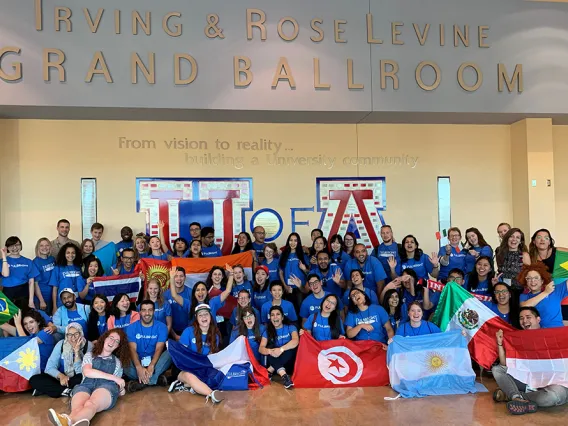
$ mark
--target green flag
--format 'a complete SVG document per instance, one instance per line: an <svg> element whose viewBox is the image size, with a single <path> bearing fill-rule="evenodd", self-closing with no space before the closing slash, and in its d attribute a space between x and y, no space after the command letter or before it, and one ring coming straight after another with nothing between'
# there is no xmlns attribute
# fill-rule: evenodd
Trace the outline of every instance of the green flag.
<svg viewBox="0 0 568 426"><path fill-rule="evenodd" d="M17 313L19 309L10 301L11 300L0 291L0 325L6 323L13 317L15 313Z"/></svg>
<svg viewBox="0 0 568 426"><path fill-rule="evenodd" d="M552 275L554 279L568 279L568 252L562 251L557 250L556 253L554 267Z"/></svg>

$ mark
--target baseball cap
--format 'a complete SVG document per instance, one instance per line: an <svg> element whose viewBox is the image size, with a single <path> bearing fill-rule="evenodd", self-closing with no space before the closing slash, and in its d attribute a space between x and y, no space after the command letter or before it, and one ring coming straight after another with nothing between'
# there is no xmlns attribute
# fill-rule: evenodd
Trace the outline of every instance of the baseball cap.
<svg viewBox="0 0 568 426"><path fill-rule="evenodd" d="M268 276L269 274L269 270L267 266L265 265L258 265L255 269L255 273L259 270L263 270Z"/></svg>
<svg viewBox="0 0 568 426"><path fill-rule="evenodd" d="M75 295L76 297L76 293L75 293L72 288L65 288L60 291L59 296L61 299L61 295L65 292L68 292Z"/></svg>
<svg viewBox="0 0 568 426"><path fill-rule="evenodd" d="M208 310L210 312L211 310L209 305L204 303L200 304L195 308L195 311L196 315L199 311L204 310Z"/></svg>

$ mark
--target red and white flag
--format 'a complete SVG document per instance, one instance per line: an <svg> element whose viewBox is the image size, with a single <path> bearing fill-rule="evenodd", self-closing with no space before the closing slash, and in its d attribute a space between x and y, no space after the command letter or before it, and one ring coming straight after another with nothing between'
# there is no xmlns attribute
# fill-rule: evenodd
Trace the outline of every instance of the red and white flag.
<svg viewBox="0 0 568 426"><path fill-rule="evenodd" d="M535 389L554 384L568 387L568 327L504 332L504 343L507 361L507 372L516 379Z"/></svg>
<svg viewBox="0 0 568 426"><path fill-rule="evenodd" d="M300 338L299 348L297 354L293 379L295 387L300 388L362 387L388 386L389 382L389 375L386 363L386 353L382 343L373 341L353 341L345 339L322 341L317 341L308 333L304 333Z"/></svg>

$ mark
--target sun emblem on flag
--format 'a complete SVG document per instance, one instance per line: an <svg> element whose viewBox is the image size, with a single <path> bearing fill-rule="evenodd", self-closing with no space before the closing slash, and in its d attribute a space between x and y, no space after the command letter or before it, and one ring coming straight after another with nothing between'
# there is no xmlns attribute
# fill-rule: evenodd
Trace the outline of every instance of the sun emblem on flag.
<svg viewBox="0 0 568 426"><path fill-rule="evenodd" d="M479 314L475 310L471 309L463 309L458 315L458 319L461 325L468 330L472 330L478 327L479 323Z"/></svg>
<svg viewBox="0 0 568 426"><path fill-rule="evenodd" d="M426 367L430 372L435 373L439 372L447 366L447 362L441 353L437 352L430 352L426 354Z"/></svg>
<svg viewBox="0 0 568 426"><path fill-rule="evenodd" d="M169 278L170 278L168 269L164 266L160 265L154 265L149 267L147 271L146 276L148 282L151 278L155 279L159 282L162 289L165 290L169 288Z"/></svg>
<svg viewBox="0 0 568 426"><path fill-rule="evenodd" d="M29 348L25 348L27 349L18 353L19 357L16 361L19 365L20 371L25 369L28 373L33 369L37 368L36 362L39 358L35 350Z"/></svg>

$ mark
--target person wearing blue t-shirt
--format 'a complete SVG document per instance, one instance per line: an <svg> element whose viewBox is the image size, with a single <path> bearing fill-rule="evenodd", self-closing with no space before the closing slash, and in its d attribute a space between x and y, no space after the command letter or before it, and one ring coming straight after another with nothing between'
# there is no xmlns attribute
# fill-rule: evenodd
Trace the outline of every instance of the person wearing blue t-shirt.
<svg viewBox="0 0 568 426"><path fill-rule="evenodd" d="M322 303L326 296L334 293L331 293L324 291L321 280L317 274L312 273L308 275L307 280L308 287L312 293L306 297L302 303L300 310L300 316L302 319L302 326L304 325L308 317L321 309ZM342 310L341 301L340 304L339 309Z"/></svg>
<svg viewBox="0 0 568 426"><path fill-rule="evenodd" d="M263 252L264 254L261 265L266 266L268 270L269 281L276 281L280 280L279 269L279 261L275 257L278 251L277 246L273 243L269 243L265 245Z"/></svg>
<svg viewBox="0 0 568 426"><path fill-rule="evenodd" d="M75 322L81 325L83 329L83 334L87 336L87 323L91 309L89 305L85 305L77 303L75 293L70 289L63 289L59 297L62 302L62 306L58 308L53 317L53 324L57 327L57 332L62 335L65 333L65 329L69 323Z"/></svg>
<svg viewBox="0 0 568 426"><path fill-rule="evenodd" d="M120 268L112 268L113 275L122 275L131 274L135 273L135 253L134 249L130 248L126 248L121 252L120 261Z"/></svg>
<svg viewBox="0 0 568 426"><path fill-rule="evenodd" d="M263 265L258 265L255 269L254 281L252 297L253 297L252 302L253 306L258 310L261 310L263 304L272 301L272 296L270 292L269 279L269 271L267 266Z"/></svg>
<svg viewBox="0 0 568 426"><path fill-rule="evenodd" d="M161 286L158 280L154 278L151 278L146 285L146 291L143 299L154 301L154 319L166 325L168 333L168 336L172 328L172 305L166 300L164 298Z"/></svg>
<svg viewBox="0 0 568 426"><path fill-rule="evenodd" d="M340 267L344 271L345 266L347 262L351 259L351 256L344 251L344 245L343 238L338 234L334 234L329 240L329 244L330 262Z"/></svg>
<svg viewBox="0 0 568 426"><path fill-rule="evenodd" d="M109 311L111 306L105 295L97 294L93 299L90 306L91 307L91 311L87 319L87 332L86 337L89 341L94 342L108 330L107 322L108 318L107 311Z"/></svg>
<svg viewBox="0 0 568 426"><path fill-rule="evenodd" d="M253 230L253 234L254 240L252 243L253 249L255 250L258 261L262 261L264 257L264 248L266 245L265 241L266 233L265 229L261 226L256 226Z"/></svg>
<svg viewBox="0 0 568 426"><path fill-rule="evenodd" d="M34 300L35 305L40 309L50 314L52 313L53 303L52 296L52 289L49 283L52 272L55 267L55 258L50 255L52 247L50 240L44 237L39 239L36 245L36 257L32 260L39 273L34 282L37 284L36 293Z"/></svg>
<svg viewBox="0 0 568 426"><path fill-rule="evenodd" d="M399 246L394 240L392 229L390 225L381 225L380 232L382 243L373 250L372 255L380 261L387 277L386 284L396 277L396 273L393 274L390 268L389 259L392 258L400 265Z"/></svg>
<svg viewBox="0 0 568 426"><path fill-rule="evenodd" d="M146 258L156 260L168 261L170 257L167 251L163 251L165 247L162 246L162 242L159 237L154 235L150 238L148 243L149 247L148 252Z"/></svg>
<svg viewBox="0 0 568 426"><path fill-rule="evenodd" d="M286 389L295 386L290 377L293 371L299 340L297 328L293 325L290 325L281 306L272 306L269 311L270 320L264 333L263 333L259 350L260 354L267 356L267 369L271 377L275 373L280 376Z"/></svg>
<svg viewBox="0 0 568 426"><path fill-rule="evenodd" d="M402 311L401 313L402 305L401 298L400 298L398 289L389 289L385 292L383 297L383 301L381 305L385 310L389 317L390 322L395 334L399 325L402 321Z"/></svg>
<svg viewBox="0 0 568 426"><path fill-rule="evenodd" d="M210 309L207 304L200 304L195 308L194 312L192 325L185 329L180 338L179 342L193 352L205 355L217 353L220 349L221 335ZM182 371L168 389L169 392L178 391L186 391L206 396L206 402L211 399L213 403L221 402L223 398L217 390L212 388L216 388L219 384L217 380L209 380L203 381L190 371ZM196 370L200 370L200 366L196 366Z"/></svg>
<svg viewBox="0 0 568 426"><path fill-rule="evenodd" d="M462 270L465 274L466 269L465 260L467 251L460 248L461 232L458 227L451 227L448 231L449 244L439 249L438 256L440 259L440 268L438 276L438 279L442 280L446 279L450 270L455 268Z"/></svg>
<svg viewBox="0 0 568 426"><path fill-rule="evenodd" d="M511 298L512 294L511 289L507 284L503 283L498 283L494 285L493 290L492 301L485 304L496 314L506 322L512 324L511 320L516 317L519 317L513 311L519 310L514 308L511 303Z"/></svg>
<svg viewBox="0 0 568 426"><path fill-rule="evenodd" d="M240 313L240 320L237 325L233 330L230 337L230 343L234 342L239 336L244 336L248 339L249 345L254 354L256 359L260 362L261 360L259 349L263 333L265 332L266 328L263 324L260 324L260 318L257 311L249 306L242 309Z"/></svg>
<svg viewBox="0 0 568 426"><path fill-rule="evenodd" d="M465 234L467 243L463 250L466 252L465 263L465 272L469 273L473 271L475 262L479 256L485 256L491 259L491 263L493 264L493 251L478 229L473 227L467 229Z"/></svg>
<svg viewBox="0 0 568 426"><path fill-rule="evenodd" d="M17 306L21 309L25 307L34 308L35 280L40 274L34 263L29 259L20 255L22 244L21 240L17 237L13 236L6 239L5 248L1 249L2 257L2 272L1 270L3 291L6 296Z"/></svg>
<svg viewBox="0 0 568 426"><path fill-rule="evenodd" d="M172 322L171 335L174 340L178 341L182 332L186 329L189 324L189 313L191 301L192 291L189 287L185 286L186 276L185 269L180 266L176 267L173 276L170 272L170 288L164 292L164 299L166 303L170 304L172 317Z"/></svg>
<svg viewBox="0 0 568 426"><path fill-rule="evenodd" d="M117 258L121 258L122 253L124 249L132 249L134 245L133 238L133 232L132 228L128 226L124 226L120 231L121 237L121 241L115 244L116 249L117 253Z"/></svg>
<svg viewBox="0 0 568 426"><path fill-rule="evenodd" d="M411 302L407 312L409 319L409 321L402 324L398 327L396 335L406 337L424 335L429 334L440 333L441 331L439 327L432 323L423 319L424 314L419 302Z"/></svg>
<svg viewBox="0 0 568 426"><path fill-rule="evenodd" d="M286 292L291 295L289 296L295 308L298 313L303 299L303 294L307 291L304 289L306 276L309 270L309 260L303 251L301 239L298 233L293 232L288 237L285 247L279 260L279 269L280 281L284 284ZM299 277L301 284L301 288L296 287L292 280L293 277ZM267 319L263 314L263 320Z"/></svg>
<svg viewBox="0 0 568 426"><path fill-rule="evenodd" d="M317 274L321 280L323 288L327 292L332 293L339 297L343 294L346 284L341 267L334 264L330 264L330 259L329 254L325 251L320 251L317 255L317 266L310 272Z"/></svg>
<svg viewBox="0 0 568 426"><path fill-rule="evenodd" d="M215 232L214 228L210 227L205 227L201 230L202 252L203 257L220 257L223 255L220 248L214 243L215 237Z"/></svg>
<svg viewBox="0 0 568 426"><path fill-rule="evenodd" d="M241 318L243 309L247 308L249 307L253 309L258 318L260 317L260 313L257 309L252 307L251 302L251 293L244 289L239 291L237 298L237 306L233 310L229 321L233 327L238 326L239 318Z"/></svg>
<svg viewBox="0 0 568 426"><path fill-rule="evenodd" d="M416 238L412 235L407 235L402 241L400 255L400 264L395 260L389 263L391 267L391 271L395 270L397 275L400 275L401 271L407 269L413 269L419 279L427 280L430 274L432 277L437 278L439 273L439 256L434 252L431 257L427 256L419 247L419 244Z"/></svg>
<svg viewBox="0 0 568 426"><path fill-rule="evenodd" d="M304 323L303 328L300 332L301 336L304 331L309 333L318 341L332 340L345 338L345 332L343 322L340 315L341 310L339 298L333 294L327 294L324 298L321 304L321 309L313 311Z"/></svg>
<svg viewBox="0 0 568 426"><path fill-rule="evenodd" d="M493 287L498 281L492 267L492 260L485 256L479 256L475 262L473 271L468 274L463 285L464 288L473 294L476 294L484 296L491 296L493 292Z"/></svg>
<svg viewBox="0 0 568 426"><path fill-rule="evenodd" d="M294 306L291 302L282 299L284 288L283 283L277 281L270 284L270 291L272 296L272 300L263 304L261 311L261 323L265 324L270 321L270 311L273 306L280 306L284 314L288 321L292 323L296 323L297 319L297 315Z"/></svg>
<svg viewBox="0 0 568 426"><path fill-rule="evenodd" d="M127 334L132 361L128 367L124 369L124 374L132 380L127 387L128 392L135 392L143 389L147 386L154 386L156 385L167 386L168 382L166 377L162 374L171 366L171 358L166 348L166 344L168 333L166 325L154 319L154 302L150 300L145 300L140 303L140 320L132 324L127 330Z"/></svg>
<svg viewBox="0 0 568 426"><path fill-rule="evenodd" d="M183 257L192 258L190 259L195 259L205 257L202 253L202 244L201 240L192 240L189 244L188 250L184 253Z"/></svg>
<svg viewBox="0 0 568 426"><path fill-rule="evenodd" d="M364 274L364 287L368 288L374 291L378 294L381 294L385 280L387 277L381 263L377 258L369 256L367 252L367 249L364 244L356 244L354 248L354 258L347 263L344 269L345 276L349 277L352 270L357 269L362 270ZM348 282L348 287L352 287L351 286Z"/></svg>
<svg viewBox="0 0 568 426"><path fill-rule="evenodd" d="M364 275L362 271L357 269L353 269L349 277L352 286L351 289L355 288L365 292L365 293L370 299L372 304L379 305L379 299L375 291L370 289L363 286ZM348 307L349 303L349 299L350 289L345 291L343 297L342 301L344 306Z"/></svg>
<svg viewBox="0 0 568 426"><path fill-rule="evenodd" d="M37 339L40 355L40 371L44 372L48 360L56 343L53 335L45 331L47 325L45 321L38 311L32 309L23 314L20 310L13 316L15 327L7 323L0 325L0 329L12 336L19 337L29 336Z"/></svg>
<svg viewBox="0 0 568 426"><path fill-rule="evenodd" d="M62 305L59 295L64 288L71 288L74 292L78 294L78 289L84 287L81 270L82 262L82 257L78 247L71 243L68 243L61 247L56 258L55 267L51 275L49 284L52 288L53 312Z"/></svg>
<svg viewBox="0 0 568 426"><path fill-rule="evenodd" d="M519 281L529 292L520 295L520 307L534 307L540 312L541 326L545 328L559 327L563 327L561 304L562 300L568 296L568 281L561 279L553 280L545 265L541 261L530 265L523 265L519 277Z"/></svg>
<svg viewBox="0 0 568 426"><path fill-rule="evenodd" d="M88 255L83 261L83 270L82 274L83 280L80 284L78 291L80 301L85 304L90 303L95 295L94 280L97 277L102 277L104 274L104 269L100 259L93 255Z"/></svg>
<svg viewBox="0 0 568 426"><path fill-rule="evenodd" d="M245 279L247 278L244 271L244 267L241 265L234 265L233 268L233 273L234 281L232 289L232 296L236 298L241 290L245 290L249 292L252 296L253 288L251 282Z"/></svg>
<svg viewBox="0 0 568 426"><path fill-rule="evenodd" d="M182 237L178 237L173 241L172 246L172 257L175 258L180 258L188 256L186 254L189 248L189 243L186 239Z"/></svg>
<svg viewBox="0 0 568 426"><path fill-rule="evenodd" d="M372 340L384 343L395 335L391 326L388 314L381 306L371 304L369 297L362 291L358 289L351 289L350 293L349 310L345 323L347 337L354 340Z"/></svg>

